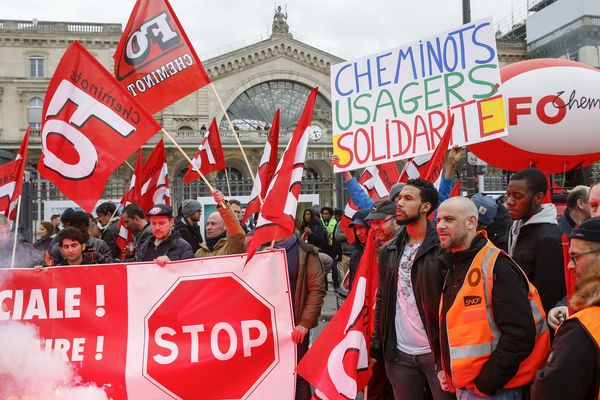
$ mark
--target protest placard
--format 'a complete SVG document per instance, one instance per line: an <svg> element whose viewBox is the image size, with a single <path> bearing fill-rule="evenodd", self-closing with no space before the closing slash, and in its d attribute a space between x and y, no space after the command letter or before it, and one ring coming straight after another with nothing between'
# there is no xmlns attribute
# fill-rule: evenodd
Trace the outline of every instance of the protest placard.
<svg viewBox="0 0 600 400"><path fill-rule="evenodd" d="M441 139L451 114L455 115L452 144L465 145L506 136L506 123L493 24L488 18L396 48L334 65L331 70L333 132L333 147L340 160L335 168L336 172L344 171L412 157L433 152Z"/></svg>

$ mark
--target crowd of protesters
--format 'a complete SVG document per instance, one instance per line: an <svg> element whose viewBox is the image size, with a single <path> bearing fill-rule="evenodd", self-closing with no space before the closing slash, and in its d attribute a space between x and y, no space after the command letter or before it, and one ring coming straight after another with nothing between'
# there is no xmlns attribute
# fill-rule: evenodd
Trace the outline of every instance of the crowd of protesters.
<svg viewBox="0 0 600 400"><path fill-rule="evenodd" d="M374 203L350 174L344 174L349 196L361 210L355 212L349 225L355 237L349 241L341 223L343 211L326 207L305 208L294 235L269 245L286 251L295 328L292 333L299 361L309 348L310 329L316 327L328 286L330 271L333 291L350 291L366 247L369 230L373 230L379 275L371 353L372 376L368 386L368 399L598 399L600 362L600 185L578 186L569 192L564 216L559 219L555 205L545 202L548 186L545 175L532 167L511 175L505 202L482 194L448 198L454 173L462 152L454 148L449 153L439 189L419 178L392 186L388 198ZM242 223L243 205L217 191L213 194L218 209L206 218L203 235L199 225L203 206L196 200L183 200L176 216L169 205L158 204L146 211L134 204L126 205L120 214L112 201L98 205L95 216L69 209L39 224L39 238L33 245L18 240L15 267L36 267L100 264L119 262L153 261L162 266L177 260L244 253L253 225ZM570 237L570 268L575 270L576 289L567 308L563 253L561 233ZM0 214L0 256L9 261L13 246L8 220ZM311 399L310 384L297 376L296 399ZM132 241L124 248L118 247L119 221L132 233Z"/></svg>

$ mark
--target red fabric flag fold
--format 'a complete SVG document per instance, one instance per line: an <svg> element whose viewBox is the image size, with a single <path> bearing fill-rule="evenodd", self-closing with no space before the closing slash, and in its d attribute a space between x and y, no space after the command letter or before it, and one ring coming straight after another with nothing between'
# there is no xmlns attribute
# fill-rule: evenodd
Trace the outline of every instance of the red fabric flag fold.
<svg viewBox="0 0 600 400"><path fill-rule="evenodd" d="M154 204L165 204L170 205L170 189L168 175L168 168L163 140L161 139L156 146L143 165L141 174L136 177L139 182L139 195L138 204L145 214Z"/></svg>
<svg viewBox="0 0 600 400"><path fill-rule="evenodd" d="M256 185L253 186L249 201L246 207L246 210L242 220L242 224L246 222L249 217L260 211L261 206L257 191L260 191L260 197L264 200L270 183L277 167L277 158L279 138L280 112L278 108L275 113L259 166L255 181Z"/></svg>
<svg viewBox="0 0 600 400"><path fill-rule="evenodd" d="M371 373L369 366L369 345L374 328L375 298L378 282L378 273L373 230L370 230L365 251L361 259L352 288L346 300L300 362L297 368L297 372L315 387L315 399L341 400L354 399L358 393L364 389L370 379Z"/></svg>
<svg viewBox="0 0 600 400"><path fill-rule="evenodd" d="M20 148L16 156L15 161L16 161L14 175L15 179L14 184L14 189L10 195L10 203L7 209L2 208L0 211L4 210L10 220L14 221L16 217L16 210L18 203L19 197L22 193L23 179L27 156L30 134L30 127L28 127L25 135L21 143ZM6 181L0 181L1 183Z"/></svg>
<svg viewBox="0 0 600 400"><path fill-rule="evenodd" d="M131 178L129 187L127 191L124 195L120 203L123 209L130 204L138 204L139 202L141 188L137 176L141 176L142 172L142 151L140 148L133 173ZM133 242L133 234L124 223L123 219L123 215L120 216L118 227L118 236L116 240L116 243L119 249L124 250L127 244Z"/></svg>
<svg viewBox="0 0 600 400"><path fill-rule="evenodd" d="M424 179L432 183L437 181L443 171L446 156L452 137L454 121L454 115L452 114L447 125L444 133L440 142L437 146L433 154L429 163L429 167L423 178Z"/></svg>
<svg viewBox="0 0 600 400"><path fill-rule="evenodd" d="M209 128L202 139L192 162L200 171L204 176L212 172L225 169L226 165L225 158L223 153L219 130L215 118L213 118ZM190 166L184 177L184 183L188 183L192 182L201 176L194 170Z"/></svg>
<svg viewBox="0 0 600 400"><path fill-rule="evenodd" d="M312 116L316 97L318 92L318 88L313 88L307 99L304 110L297 124L292 137L280 160L270 184L257 222L257 226L249 246L246 263L248 263L259 246L273 241L288 238L294 233L295 217L298 201L308 140L308 128L312 121Z"/></svg>
<svg viewBox="0 0 600 400"><path fill-rule="evenodd" d="M81 44L74 42L66 51L58 65L47 90L42 113L42 152L38 167L40 174L45 178L54 183L61 192L74 201L86 211L91 212L99 199L112 172L145 143L160 129L159 125Z"/></svg>
<svg viewBox="0 0 600 400"><path fill-rule="evenodd" d="M114 55L114 75L121 85L125 88L151 113L155 113L204 86L210 83L210 79L171 6L167 0L137 0Z"/></svg>

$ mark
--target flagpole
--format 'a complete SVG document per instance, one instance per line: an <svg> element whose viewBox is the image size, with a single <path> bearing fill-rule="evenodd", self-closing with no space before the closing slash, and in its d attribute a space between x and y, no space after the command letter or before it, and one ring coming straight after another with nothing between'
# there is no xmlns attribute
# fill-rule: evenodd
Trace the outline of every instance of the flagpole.
<svg viewBox="0 0 600 400"><path fill-rule="evenodd" d="M161 128L161 132L170 140L181 153L189 163L191 166L193 171L197 172L212 193L216 191L206 178L202 173L192 161L187 154L178 144L172 136L163 128Z"/></svg>
<svg viewBox="0 0 600 400"><path fill-rule="evenodd" d="M232 197L231 192L230 183L227 170L227 166L224 170L225 172L226 181L228 189L228 195L230 198Z"/></svg>
<svg viewBox="0 0 600 400"><path fill-rule="evenodd" d="M11 264L10 268L12 269L14 268L16 252L16 247L18 236L19 222L20 218L21 200L21 195L19 195L19 197L17 201L17 207L15 220L15 231L14 236L12 253Z"/></svg>
<svg viewBox="0 0 600 400"><path fill-rule="evenodd" d="M221 99L214 86L212 82L209 84L212 90L216 97L221 108L222 109L227 120L231 131L241 151L252 180L254 188L256 189L257 193L261 206L265 203L262 198L254 177L254 174L251 168L247 157L236 132L224 106Z"/></svg>
<svg viewBox="0 0 600 400"><path fill-rule="evenodd" d="M135 171L135 170L127 160L124 161L127 166L133 171Z"/></svg>

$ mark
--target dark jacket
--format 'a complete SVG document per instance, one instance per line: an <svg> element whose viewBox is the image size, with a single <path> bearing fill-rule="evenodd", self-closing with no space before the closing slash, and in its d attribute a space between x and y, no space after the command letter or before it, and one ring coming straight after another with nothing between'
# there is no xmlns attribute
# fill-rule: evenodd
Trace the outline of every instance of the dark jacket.
<svg viewBox="0 0 600 400"><path fill-rule="evenodd" d="M428 221L427 228L427 236L417 251L411 271L412 285L418 310L424 325L434 357L436 367L441 368L439 361L439 303L441 295L444 277L447 271L446 266L438 262L439 255L445 251L439 247L439 240L434 225ZM395 328L395 319L399 262L405 246L408 240L406 229L401 229L396 237L381 248L379 259L379 288L376 299L375 330L371 345L371 355L378 360L384 359L392 361L397 358L397 344Z"/></svg>
<svg viewBox="0 0 600 400"><path fill-rule="evenodd" d="M96 258L96 253L94 252L85 252L85 250L82 254L82 262L78 265L90 265L99 264L98 260ZM65 258L59 263L55 265L60 266L66 266L70 265Z"/></svg>
<svg viewBox="0 0 600 400"><path fill-rule="evenodd" d="M328 245L328 241L327 232L323 224L316 214L313 209L308 209L311 213L312 216L310 221L308 223L303 221L299 229L301 238L307 242L317 247L322 250L326 249ZM309 228L312 232L309 234L305 234L304 229Z"/></svg>
<svg viewBox="0 0 600 400"><path fill-rule="evenodd" d="M544 204L542 211L534 215L524 224L520 220L513 223L509 245L509 253L517 264L523 269L529 280L538 290L546 314L559 301L566 295L561 235L556 222L556 212L553 204Z"/></svg>
<svg viewBox="0 0 600 400"><path fill-rule="evenodd" d="M33 245L35 249L43 253L51 246L53 239L54 235L48 235L38 239Z"/></svg>
<svg viewBox="0 0 600 400"><path fill-rule="evenodd" d="M176 231L172 231L170 235L156 246L154 243L155 239L153 235L140 246L140 247L136 249L136 254L135 261L152 261L159 256L167 256L172 261L190 259L194 257L194 254L191 247L188 242L181 238Z"/></svg>
<svg viewBox="0 0 600 400"><path fill-rule="evenodd" d="M499 341L489 360L484 364L480 373L474 383L483 394L493 395L507 383L517 372L520 364L533 350L536 334L535 325L528 297L528 284L519 270L517 265L503 252L497 259L494 268L494 282L492 290L492 305L494 321L501 333ZM440 336L443 366L448 373L450 364L448 341L445 316L455 300L457 295L464 283L467 272L475 256L485 245L488 241L481 235L477 235L473 241L469 249L454 253L447 253L441 258L441 262L450 266L445 280L443 292L443 307L441 311Z"/></svg>
<svg viewBox="0 0 600 400"><path fill-rule="evenodd" d="M485 228L489 238L495 246L508 253L508 239L511 226L513 222L506 208L499 203L497 207L497 212L492 224Z"/></svg>
<svg viewBox="0 0 600 400"><path fill-rule="evenodd" d="M600 392L600 349L588 330L577 318L571 317L561 324L557 330L547 364L539 374L532 388L532 399L537 400L597 400ZM587 276L584 283L578 283L578 287L572 299L575 310L591 307L595 307L596 320L600 319L600 273L596 272Z"/></svg>
<svg viewBox="0 0 600 400"><path fill-rule="evenodd" d="M576 222L571 218L568 207L566 208L564 212L563 216L558 222L558 227L561 233L562 234L566 234L568 238L570 234L572 229L576 226Z"/></svg>
<svg viewBox="0 0 600 400"><path fill-rule="evenodd" d="M119 218L117 217L110 221L106 227L102 228L101 233L100 239L104 240L110 249L113 260L120 258L121 252L116 243L119 231Z"/></svg>
<svg viewBox="0 0 600 400"><path fill-rule="evenodd" d="M178 217L175 224L174 229L178 232L180 236L190 244L194 253L200 248L200 245L203 241L199 225L197 224L192 225L183 217Z"/></svg>
<svg viewBox="0 0 600 400"><path fill-rule="evenodd" d="M97 260L96 264L104 264L113 262L111 251L107 244L102 240L90 236L86 242L86 248L83 253L94 253L93 258ZM65 260L60 250L59 244L57 241L46 253L45 262L46 266L63 265Z"/></svg>

